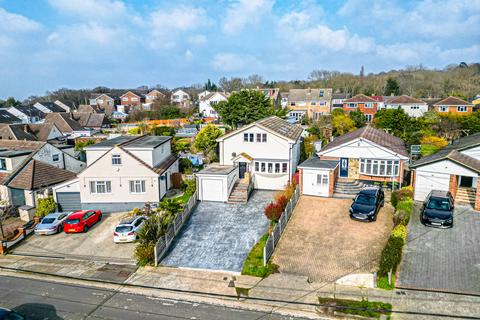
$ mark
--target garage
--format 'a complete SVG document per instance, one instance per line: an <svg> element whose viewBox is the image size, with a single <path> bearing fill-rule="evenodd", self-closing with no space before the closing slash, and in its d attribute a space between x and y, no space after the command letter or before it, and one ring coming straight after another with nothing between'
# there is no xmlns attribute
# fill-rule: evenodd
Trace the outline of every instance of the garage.
<svg viewBox="0 0 480 320"><path fill-rule="evenodd" d="M212 164L201 171L195 174L196 175L198 190L198 200L202 201L206 201L227 202L228 200L229 193L238 179L238 172L239 174L238 166L224 166L216 164Z"/></svg>
<svg viewBox="0 0 480 320"><path fill-rule="evenodd" d="M302 194L307 195L323 197L332 197L334 186L338 171L339 161L335 160L321 160L317 157L308 159L299 165L301 177L301 190Z"/></svg>
<svg viewBox="0 0 480 320"><path fill-rule="evenodd" d="M63 183L56 186L52 188L55 200L58 205L58 210L67 212L79 210L81 209L81 199L79 187L79 183L78 179L74 179Z"/></svg>
<svg viewBox="0 0 480 320"><path fill-rule="evenodd" d="M415 189L414 199L417 201L424 201L428 195L432 190L437 190L448 191L449 189L450 175L445 173L427 173L419 171L416 176Z"/></svg>

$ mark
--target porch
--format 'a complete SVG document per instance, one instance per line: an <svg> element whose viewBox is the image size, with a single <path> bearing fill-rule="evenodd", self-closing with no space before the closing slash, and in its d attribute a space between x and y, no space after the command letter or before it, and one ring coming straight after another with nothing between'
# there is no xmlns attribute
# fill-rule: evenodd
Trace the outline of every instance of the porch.
<svg viewBox="0 0 480 320"><path fill-rule="evenodd" d="M476 198L480 198L480 194L477 191L478 178L477 177L457 175L451 175L450 177L449 190L454 198L456 204L467 205L475 208Z"/></svg>

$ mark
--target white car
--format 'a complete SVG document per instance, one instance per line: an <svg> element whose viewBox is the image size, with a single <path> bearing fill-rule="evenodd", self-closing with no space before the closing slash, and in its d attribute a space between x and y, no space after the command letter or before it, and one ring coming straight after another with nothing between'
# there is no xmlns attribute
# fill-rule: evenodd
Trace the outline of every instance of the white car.
<svg viewBox="0 0 480 320"><path fill-rule="evenodd" d="M142 216L137 216L135 217L129 218L121 221L115 228L114 235L113 239L115 243L132 242L136 242L138 232L143 228L144 222L148 217Z"/></svg>

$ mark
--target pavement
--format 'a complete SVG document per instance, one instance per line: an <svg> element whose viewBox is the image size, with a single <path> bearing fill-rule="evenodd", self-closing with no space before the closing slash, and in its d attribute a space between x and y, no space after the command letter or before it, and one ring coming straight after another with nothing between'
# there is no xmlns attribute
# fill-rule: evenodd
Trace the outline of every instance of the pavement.
<svg viewBox="0 0 480 320"><path fill-rule="evenodd" d="M161 265L167 266L241 272L243 264L249 252L254 245L268 229L269 221L264 215L263 210L266 204L273 200L274 191L254 191L247 204L231 204L216 202L199 202L190 218L176 238L167 256L161 261Z"/></svg>
<svg viewBox="0 0 480 320"><path fill-rule="evenodd" d="M450 229L439 229L423 226L420 221L420 205L416 203L414 214L408 226L408 241L404 251L397 285L404 287L423 288L452 291L480 293L480 213L467 206L456 206L454 214L454 226Z"/></svg>
<svg viewBox="0 0 480 320"><path fill-rule="evenodd" d="M273 254L273 262L281 267L279 272L305 276L314 281L331 281L351 273L365 273L377 271L380 256L392 228L392 217L393 209L388 203L381 209L375 222L367 223L351 220L348 215L348 211L351 204L351 199L337 199L306 196L301 196L293 214Z"/></svg>
<svg viewBox="0 0 480 320"><path fill-rule="evenodd" d="M113 232L115 227L126 214L116 213L114 214L103 214L102 220L91 228L85 233L66 234L62 232L58 234L47 236L33 234L14 248L13 253L20 255L28 255L92 260L129 264L135 264L133 257L135 243L127 243L115 244L113 241Z"/></svg>

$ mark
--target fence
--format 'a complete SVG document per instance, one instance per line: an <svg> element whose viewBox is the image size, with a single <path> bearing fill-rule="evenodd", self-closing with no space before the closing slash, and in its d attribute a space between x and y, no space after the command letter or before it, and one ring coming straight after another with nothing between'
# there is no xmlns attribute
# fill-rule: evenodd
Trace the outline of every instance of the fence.
<svg viewBox="0 0 480 320"><path fill-rule="evenodd" d="M186 220L187 221L197 202L197 192L195 192L189 199L182 212L178 214L175 218L173 222L168 225L164 236L161 237L157 242L154 249L155 259L155 266L157 266L168 250L175 237L181 229Z"/></svg>
<svg viewBox="0 0 480 320"><path fill-rule="evenodd" d="M283 232L286 227L289 220L298 201L300 194L299 188L297 184L295 191L290 200L286 206L278 222L273 229L266 242L263 252L264 262L264 266L266 266L268 261L273 253L274 249L278 242Z"/></svg>

